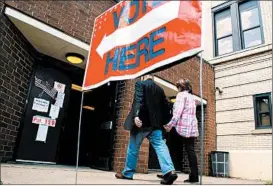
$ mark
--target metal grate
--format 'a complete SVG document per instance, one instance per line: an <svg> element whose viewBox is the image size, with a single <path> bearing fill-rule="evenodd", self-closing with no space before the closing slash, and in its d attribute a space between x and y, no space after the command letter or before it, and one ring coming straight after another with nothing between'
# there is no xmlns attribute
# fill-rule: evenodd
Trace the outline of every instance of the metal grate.
<svg viewBox="0 0 273 186"><path fill-rule="evenodd" d="M227 152L223 152L215 151L211 153L211 154L212 172L213 176L218 177L229 177L229 153Z"/></svg>

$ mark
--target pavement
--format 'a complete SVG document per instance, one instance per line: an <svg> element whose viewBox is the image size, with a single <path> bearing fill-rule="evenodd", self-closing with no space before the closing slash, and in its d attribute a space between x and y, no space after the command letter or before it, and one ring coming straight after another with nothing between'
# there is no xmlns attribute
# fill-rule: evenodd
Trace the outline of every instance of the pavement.
<svg viewBox="0 0 273 186"><path fill-rule="evenodd" d="M75 180L76 176L75 167L68 166L54 165L45 165L11 164L1 164L1 179L5 185L8 184L75 184ZM132 185L147 184L157 185L161 182L156 176L157 172L150 172L147 174L135 174L134 180L119 180L114 177L114 172L95 170L88 167L79 167L78 172L77 183L80 184L128 184ZM253 184L266 184L262 181L248 180L239 179L223 178L219 178L203 176L203 184L244 184L248 185ZM186 184L182 182L187 178L186 174L179 173L178 178L174 185Z"/></svg>

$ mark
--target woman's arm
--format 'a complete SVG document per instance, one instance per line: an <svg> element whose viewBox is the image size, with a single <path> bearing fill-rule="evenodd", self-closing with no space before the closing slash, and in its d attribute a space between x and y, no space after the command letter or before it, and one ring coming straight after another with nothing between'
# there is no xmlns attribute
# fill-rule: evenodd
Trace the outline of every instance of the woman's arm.
<svg viewBox="0 0 273 186"><path fill-rule="evenodd" d="M174 104L173 112L173 116L171 120L167 125L167 126L172 128L172 127L176 125L182 114L184 108L185 102L185 95L184 97L183 93L179 93L176 98L176 100Z"/></svg>

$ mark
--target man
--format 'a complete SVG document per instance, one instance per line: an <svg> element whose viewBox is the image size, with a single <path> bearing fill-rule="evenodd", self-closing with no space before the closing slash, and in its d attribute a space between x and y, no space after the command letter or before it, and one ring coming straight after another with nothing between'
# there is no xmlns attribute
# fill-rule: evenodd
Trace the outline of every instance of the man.
<svg viewBox="0 0 273 186"><path fill-rule="evenodd" d="M167 115L168 109L167 104L167 100L163 89L158 86L153 80L153 75L144 75L141 81L136 82L135 87L135 92L133 105L131 111L128 116L125 122L124 127L126 130L130 130L130 139L127 152L126 164L124 169L122 173L118 173L114 176L119 179L128 179L132 180L137 166L137 162L139 153L139 150L144 138L148 138L155 151L157 155L162 172L163 178L160 184L164 184L168 185L173 183L177 178L174 167L168 148L165 143L162 137L162 127L168 122L165 116Z"/></svg>

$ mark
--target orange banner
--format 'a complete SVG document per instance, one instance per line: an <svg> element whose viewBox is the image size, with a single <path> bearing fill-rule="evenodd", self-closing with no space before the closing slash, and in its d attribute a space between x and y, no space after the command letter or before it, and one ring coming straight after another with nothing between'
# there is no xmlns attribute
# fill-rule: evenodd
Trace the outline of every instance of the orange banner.
<svg viewBox="0 0 273 186"><path fill-rule="evenodd" d="M201 21L202 13L200 1L122 1L99 16L95 19L91 41L91 45L83 85L83 90L93 89L110 81L130 79L135 78L143 74L160 67L171 63L183 58L198 54L201 50Z"/></svg>

